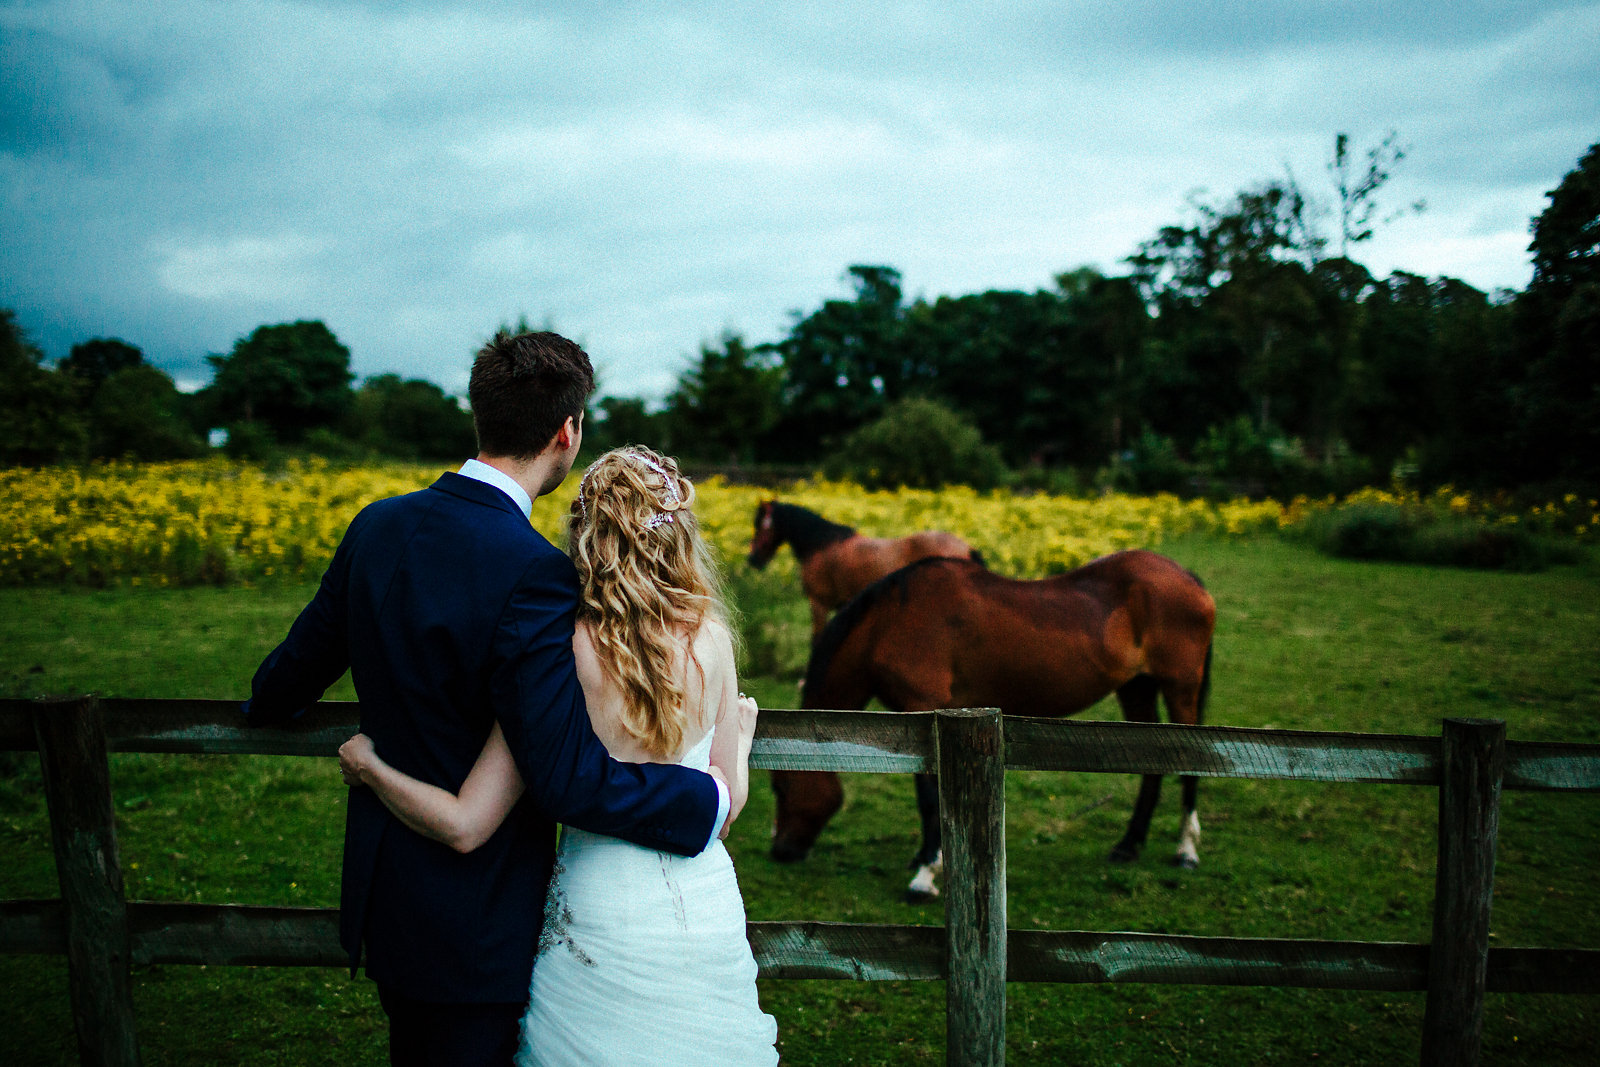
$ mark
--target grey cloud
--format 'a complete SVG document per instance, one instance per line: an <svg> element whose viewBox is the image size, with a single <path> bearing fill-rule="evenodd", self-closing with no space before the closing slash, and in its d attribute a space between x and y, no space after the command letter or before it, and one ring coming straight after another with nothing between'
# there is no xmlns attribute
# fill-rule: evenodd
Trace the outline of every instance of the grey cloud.
<svg viewBox="0 0 1600 1067"><path fill-rule="evenodd" d="M86 336L121 334L176 374L203 375L203 359L263 322L322 317L352 349L358 372L422 374L455 389L473 344L520 313L585 337L615 392L663 390L682 360L727 325L766 341L798 310L844 292L838 277L850 262L891 262L915 294L1048 285L1053 272L1091 261L1108 268L1182 208L1184 192L1202 185L1221 195L1283 171L1316 181L1336 130L1371 143L1393 126L1412 147L1393 192L1441 202L1434 219L1475 218L1488 230L1554 184L1595 136L1600 4L1179 4L1142 0L1113 5L637 3L122 3L0 6L0 298L55 357Z"/></svg>

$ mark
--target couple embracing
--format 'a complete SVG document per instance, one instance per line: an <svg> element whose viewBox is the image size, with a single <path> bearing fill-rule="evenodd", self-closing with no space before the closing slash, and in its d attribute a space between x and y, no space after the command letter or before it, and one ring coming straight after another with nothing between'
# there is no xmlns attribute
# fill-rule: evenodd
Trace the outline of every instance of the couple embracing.
<svg viewBox="0 0 1600 1067"><path fill-rule="evenodd" d="M553 333L499 334L476 356L469 390L480 455L424 490L369 505L351 522L316 595L256 673L245 714L258 726L291 720L349 669L361 704L361 731L340 749L341 771L349 785L340 923L353 974L363 955L389 1021L391 1064L768 1064L777 1062L775 1022L759 1008L742 901L722 838L744 804L757 708L737 690L733 636L720 596L717 572L693 516L694 488L671 459L639 447L608 452L584 473L569 518L570 558L548 543L529 523L532 500L561 486L577 455L594 373L582 348Z"/></svg>

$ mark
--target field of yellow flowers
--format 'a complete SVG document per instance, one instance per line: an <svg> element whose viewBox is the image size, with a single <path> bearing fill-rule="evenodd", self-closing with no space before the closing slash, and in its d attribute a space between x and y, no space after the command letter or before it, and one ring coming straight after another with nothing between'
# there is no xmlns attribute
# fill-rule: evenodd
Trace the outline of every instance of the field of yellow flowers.
<svg viewBox="0 0 1600 1067"><path fill-rule="evenodd" d="M437 467L400 464L340 468L314 458L272 470L213 459L184 463L0 470L0 585L194 585L306 580L322 573L351 517L370 501L425 487L438 475ZM1247 535L1296 524L1318 510L1358 502L1471 516L1488 522L1515 523L1587 541L1600 523L1593 501L1571 497L1523 512L1446 488L1425 496L1401 490L1364 490L1343 501L1184 501L1173 495L1065 497L999 491L981 494L966 488L870 492L848 483L806 481L783 490L783 498L877 537L935 528L956 532L980 549L992 568L1023 578L1065 571L1109 552L1130 547L1152 547L1181 534ZM698 514L705 532L725 560L738 559L747 548L754 508L771 490L710 480L699 486ZM535 502L534 524L558 545L571 493L564 488ZM787 552L775 561L780 571L793 563Z"/></svg>
<svg viewBox="0 0 1600 1067"><path fill-rule="evenodd" d="M0 584L165 585L223 584L316 578L323 571L351 517L368 502L429 485L438 468L397 464L347 468L312 459L272 470L215 460L178 463L0 471ZM878 537L937 527L954 531L978 547L995 569L1026 578L1059 572L1120 548L1158 545L1164 538L1195 531L1242 534L1275 528L1284 509L1275 503L1183 501L1174 496L1074 498L977 492L963 488L871 492L843 483L803 482L782 491L783 498ZM707 535L725 560L738 559L747 549L755 505L773 491L710 480L698 486L697 514ZM565 488L535 502L534 525L558 544L570 493ZM790 564L785 552L776 565Z"/></svg>

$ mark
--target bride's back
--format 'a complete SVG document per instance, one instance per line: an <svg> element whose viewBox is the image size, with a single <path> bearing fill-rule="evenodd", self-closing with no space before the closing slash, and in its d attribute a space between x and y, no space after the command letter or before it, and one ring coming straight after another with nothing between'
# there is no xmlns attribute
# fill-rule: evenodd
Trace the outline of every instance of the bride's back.
<svg viewBox="0 0 1600 1067"><path fill-rule="evenodd" d="M669 756L650 752L625 727L626 700L622 689L605 671L595 647L591 627L583 621L577 624L573 644L577 670L593 728L613 757L624 762L675 763L705 737L715 723L724 688L735 673L730 631L719 620L706 617L692 639L686 634L679 635L672 651L672 670L683 688L685 721L682 746Z"/></svg>

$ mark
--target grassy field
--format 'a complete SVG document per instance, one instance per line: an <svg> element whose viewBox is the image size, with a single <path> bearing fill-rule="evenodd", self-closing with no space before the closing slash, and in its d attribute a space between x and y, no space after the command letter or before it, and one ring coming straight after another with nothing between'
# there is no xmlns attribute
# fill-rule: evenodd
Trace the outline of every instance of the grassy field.
<svg viewBox="0 0 1600 1067"><path fill-rule="evenodd" d="M1203 575L1220 606L1210 723L1435 735L1446 715L1505 718L1510 738L1600 742L1600 566L1594 558L1532 576L1332 561L1306 548L1266 537L1244 540L1188 539L1162 549ZM1136 782L1124 776L1013 774L1007 782L1010 922L1013 927L1423 942L1430 938L1436 792L1417 788L1230 781L1202 782L1202 867L1193 872L1164 865L1177 824L1176 788L1169 785L1145 860L1123 868L1104 861L1130 810ZM328 760L117 755L111 761L122 855L131 898L328 906L336 903L343 790ZM1008 1049L1012 1063L1157 1064L1393 1063L1417 1060L1424 996L1243 988L1011 985ZM237 697L312 589L301 585L224 590L0 589L0 691L13 696L93 690L109 695ZM369 983L334 971L160 967L135 972L135 1004L146 1063L354 1064L386 1062L383 1022ZM847 805L802 866L781 868L764 855L772 802L761 780L731 841L751 918L939 924L939 906L900 900L917 834L909 780L901 776L850 776ZM1600 948L1593 872L1600 867L1600 798L1507 793L1503 803L1492 943ZM942 1063L943 984L766 981L761 997L778 1019L786 1064ZM1490 996L1485 1018L1485 1063L1589 1064L1600 1041L1600 997ZM806 644L806 613L789 574L754 575L736 567L730 590L745 614L750 691L770 707L793 707ZM0 1049L9 1065L74 1063L64 964L54 958L0 957ZM1 898L57 896L35 762L24 756L0 765ZM1087 714L1115 718L1114 704Z"/></svg>

